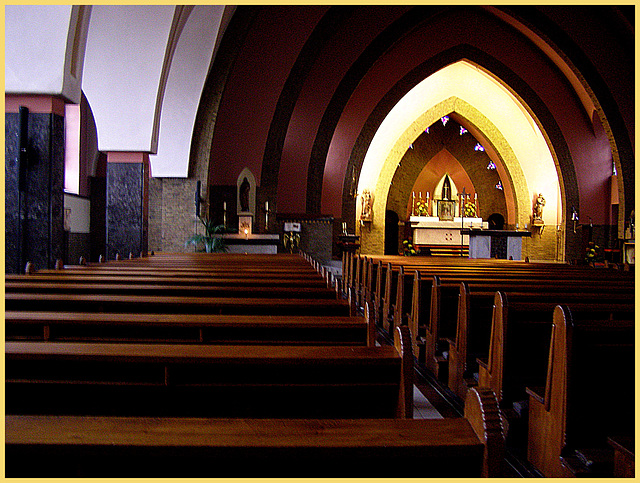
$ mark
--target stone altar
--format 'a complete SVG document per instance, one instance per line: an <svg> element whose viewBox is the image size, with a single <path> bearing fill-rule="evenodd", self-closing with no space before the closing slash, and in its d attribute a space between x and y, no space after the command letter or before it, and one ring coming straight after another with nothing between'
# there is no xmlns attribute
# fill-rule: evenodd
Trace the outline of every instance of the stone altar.
<svg viewBox="0 0 640 483"><path fill-rule="evenodd" d="M452 221L445 221L441 220L437 217L417 216L411 216L409 220L411 224L413 236L413 243L416 245L465 246L469 246L469 236L461 234L461 228L479 228L488 229L488 222L483 222L482 218L470 218L454 217Z"/></svg>

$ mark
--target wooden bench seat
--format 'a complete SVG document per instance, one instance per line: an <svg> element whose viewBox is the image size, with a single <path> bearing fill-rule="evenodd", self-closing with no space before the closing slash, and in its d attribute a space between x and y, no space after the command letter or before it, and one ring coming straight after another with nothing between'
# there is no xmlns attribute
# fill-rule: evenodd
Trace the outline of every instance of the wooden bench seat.
<svg viewBox="0 0 640 483"><path fill-rule="evenodd" d="M552 333L545 386L541 388L527 388L529 399L528 461L547 477L587 476L598 477L612 477L614 469L614 449L606 443L611 438L633 436L635 425L635 320L592 320L583 310L584 318L575 317L570 306L559 306L554 311Z"/></svg>
<svg viewBox="0 0 640 483"><path fill-rule="evenodd" d="M74 294L10 293L5 293L5 309L14 311L21 310L91 312L126 312L153 313L226 314L299 315L338 316L351 316L349 302L335 299L314 299L215 297L132 295L123 294L115 295L92 294L88 295Z"/></svg>
<svg viewBox="0 0 640 483"><path fill-rule="evenodd" d="M364 317L339 317L248 315L102 313L9 311L5 313L5 340L10 341L30 340L49 341L135 342L220 344L273 344L277 345L292 344L321 345L373 345L375 340L375 327Z"/></svg>
<svg viewBox="0 0 640 483"><path fill-rule="evenodd" d="M413 358L406 334L401 334L396 346L357 347L353 346L128 344L53 342L5 342L5 390L6 414L45 414L139 416L330 418L412 418Z"/></svg>
<svg viewBox="0 0 640 483"><path fill-rule="evenodd" d="M237 419L145 418L7 415L5 419L6 473L8 477L256 477L388 477L497 477L502 476L503 438L494 395L484 391L471 390L467 398L464 418L433 420L381 419Z"/></svg>

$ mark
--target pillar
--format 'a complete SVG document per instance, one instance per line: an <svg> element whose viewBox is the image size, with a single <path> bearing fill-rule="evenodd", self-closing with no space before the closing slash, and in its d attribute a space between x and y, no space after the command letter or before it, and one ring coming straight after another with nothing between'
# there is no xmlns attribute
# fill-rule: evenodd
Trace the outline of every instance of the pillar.
<svg viewBox="0 0 640 483"><path fill-rule="evenodd" d="M5 96L5 273L22 273L28 260L37 269L54 268L56 260L63 257L64 237L64 101L53 96ZM21 125L25 128L21 136Z"/></svg>
<svg viewBox="0 0 640 483"><path fill-rule="evenodd" d="M106 209L107 259L115 259L117 254L124 258L128 257L131 252L136 257L142 254L146 255L148 250L148 218L149 182L149 153L137 152L108 152L107 160L106 192L107 196Z"/></svg>

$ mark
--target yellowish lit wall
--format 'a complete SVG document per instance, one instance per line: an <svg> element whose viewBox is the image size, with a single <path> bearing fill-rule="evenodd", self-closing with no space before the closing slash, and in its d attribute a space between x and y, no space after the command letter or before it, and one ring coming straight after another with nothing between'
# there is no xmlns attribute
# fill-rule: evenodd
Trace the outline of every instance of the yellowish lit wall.
<svg viewBox="0 0 640 483"><path fill-rule="evenodd" d="M523 226L530 224L533 205L538 193L542 193L546 201L543 216L546 226L558 236L546 242L547 237L538 237L538 244L555 244L560 233L556 227L562 224L561 190L558 171L551 151L535 121L517 98L493 77L469 62L461 61L444 68L427 78L403 97L387 116L376 133L365 156L358 183L358 194L369 188L373 194L373 223L359 226L363 253L381 253L384 248L384 221L389 185L398 164L408 147L425 129L445 115L454 113L471 123L491 144L490 149L497 154L498 167L507 199L513 200L508 209L508 224ZM552 251L533 244L531 252L548 253ZM360 203L356 202L356 216L360 216Z"/></svg>

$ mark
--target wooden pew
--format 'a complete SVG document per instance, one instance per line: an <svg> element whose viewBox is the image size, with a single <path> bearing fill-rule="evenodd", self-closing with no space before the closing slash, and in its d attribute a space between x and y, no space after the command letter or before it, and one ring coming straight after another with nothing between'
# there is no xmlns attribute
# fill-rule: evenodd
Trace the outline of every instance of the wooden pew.
<svg viewBox="0 0 640 483"><path fill-rule="evenodd" d="M62 280L58 281L5 281L5 293L38 293L95 295L99 294L112 295L122 294L135 295L225 297L250 297L310 299L336 299L335 291L325 286L319 287L293 286L273 286L269 284L260 286L228 285L213 285L196 283L166 284L103 283L95 282L88 283Z"/></svg>
<svg viewBox="0 0 640 483"><path fill-rule="evenodd" d="M506 284L511 289L532 284L549 286L555 290L577 290L585 284L611 286L614 281L607 277L602 281L591 272L583 270L569 275L565 279L560 266L543 269L535 264L529 264L529 269L510 270L505 267L500 270L493 270L486 267L482 269L469 267L468 274L458 269L443 268L437 271L422 268L414 270L413 279L405 277L404 291L411 289L413 293L409 307L402 308L408 321L412 334L415 334L414 349L420 363L441 381L447 381L447 362L443 354L448 351L446 340L455 340L458 299L461 281L473 285L486 284L489 297L493 297L493 292ZM616 279L613 291L617 287L632 288L635 282L632 278L623 276ZM398 297L395 302L397 307L403 303ZM402 309L396 308L398 312Z"/></svg>
<svg viewBox="0 0 640 483"><path fill-rule="evenodd" d="M76 294L6 293L5 298L5 309L12 311L55 311L129 313L134 311L140 313L205 314L240 315L240 314L281 315L347 316L351 316L349 302L335 299L312 299L220 297L176 296L130 295L123 294L115 295L92 294L88 295Z"/></svg>
<svg viewBox="0 0 640 483"><path fill-rule="evenodd" d="M326 281L317 277L296 277L286 276L280 277L276 275L264 276L252 274L244 275L240 273L221 276L193 276L187 272L177 276L166 276L163 272L150 273L146 270L141 270L142 274L127 272L108 275L98 272L87 273L62 271L58 273L50 273L46 274L41 271L35 272L32 276L12 274L5 274L5 284L30 283L54 283L58 282L86 284L115 283L126 285L131 284L158 285L203 285L257 287L263 286L284 287L315 287L319 288L326 287Z"/></svg>
<svg viewBox="0 0 640 483"><path fill-rule="evenodd" d="M635 390L634 377L635 367L634 320L579 320L573 317L569 306L559 306L554 311L552 335L545 388L527 388L529 406L528 460L547 477L588 476L613 476L613 448L607 446L607 439L633 434L635 425Z"/></svg>
<svg viewBox="0 0 640 483"><path fill-rule="evenodd" d="M317 418L413 418L413 358L406 328L401 328L395 346L212 345L45 342L5 342L5 405L7 414L58 414L103 416Z"/></svg>
<svg viewBox="0 0 640 483"><path fill-rule="evenodd" d="M373 310L380 326L393 333L393 318L401 318L404 324L406 319L413 318L411 314L421 312L408 305L417 298L409 296L413 290L414 271L419 271L428 284L427 277L438 276L444 281L450 281L455 288L455 283L475 279L479 280L499 278L528 281L535 280L543 281L573 279L580 280L594 276L594 271L585 267L576 267L568 270L568 265L544 263L534 264L502 260L483 260L455 259L444 264L440 264L428 257L369 256L367 270L375 273L376 287L369 289L365 286L362 290L365 294L370 291L374 291L375 295L369 295L367 299L373 302ZM596 275L598 279L625 281L629 284L634 284L633 276L623 277L604 273ZM425 327L425 322L412 320L412 324ZM371 268L374 260L378 260L376 271ZM431 298L423 296L416 299L417 301ZM404 271L404 276L397 276L400 270ZM414 329L413 333L417 336L418 332ZM380 321L376 314L380 314Z"/></svg>
<svg viewBox="0 0 640 483"><path fill-rule="evenodd" d="M527 431L527 414L526 410L528 399L525 388L544 386L547 370L553 315L556 305L551 301L533 299L529 294L510 294L499 291L495 294L488 359L478 359L479 370L478 387L488 387L495 393L505 422L505 430L508 446L526 459ZM621 305L606 303L578 303L573 305L575 315L582 311L594 320L633 320L636 305L632 303Z"/></svg>
<svg viewBox="0 0 640 483"><path fill-rule="evenodd" d="M5 341L42 341L168 343L223 344L265 344L346 345L375 345L375 327L366 317L328 317L306 316L179 314L106 313L8 311L5 315Z"/></svg>
<svg viewBox="0 0 640 483"><path fill-rule="evenodd" d="M466 396L465 417L435 420L385 419L236 419L146 418L6 415L5 420L6 474L10 477L254 477L365 477L369 478L428 477L502 477L503 436L494 395L487 391L474 389Z"/></svg>
<svg viewBox="0 0 640 483"><path fill-rule="evenodd" d="M76 269L54 270L38 270L29 275L35 278L48 275L66 276L87 276L120 277L150 277L185 278L196 280L213 278L258 279L290 280L303 282L309 280L317 281L321 280L325 283L321 276L316 271L304 272L293 270L285 271L271 268L243 270L236 270L232 268L220 268L216 269L175 267L171 268L138 267L116 268L112 266L104 267L82 266Z"/></svg>
<svg viewBox="0 0 640 483"><path fill-rule="evenodd" d="M476 374L478 373L478 358L487 358L489 351L489 344L495 292L499 290L507 291L510 297L537 299L548 304L571 304L586 305L605 304L616 305L633 304L634 289L618 290L598 284L590 285L586 282L574 291L572 287L566 284L557 284L552 288L548 285L538 283L517 287L518 293L514 286L509 284L502 286L497 284L488 286L467 284L460 283L457 323L455 340L449 340L448 377L448 387L462 399L468 387L477 384Z"/></svg>

